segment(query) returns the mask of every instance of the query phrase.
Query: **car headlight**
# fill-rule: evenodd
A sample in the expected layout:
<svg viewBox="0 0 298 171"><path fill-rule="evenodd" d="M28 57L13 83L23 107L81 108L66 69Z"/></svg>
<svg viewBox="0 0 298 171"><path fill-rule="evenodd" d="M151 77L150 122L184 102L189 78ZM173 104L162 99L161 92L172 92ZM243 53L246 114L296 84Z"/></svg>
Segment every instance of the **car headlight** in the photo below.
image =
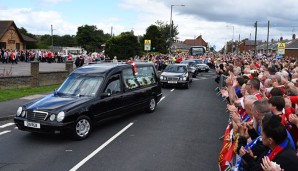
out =
<svg viewBox="0 0 298 171"><path fill-rule="evenodd" d="M22 106L21 108L20 106L17 110L17 114L16 112L17 116L20 116L23 110Z"/></svg>
<svg viewBox="0 0 298 171"><path fill-rule="evenodd" d="M65 115L66 114L62 111L58 113L57 117L57 121L60 122L64 119Z"/></svg>
<svg viewBox="0 0 298 171"><path fill-rule="evenodd" d="M163 80L164 78L164 76L160 76L160 80Z"/></svg>
<svg viewBox="0 0 298 171"><path fill-rule="evenodd" d="M184 74L182 80L185 81L187 80L188 74L187 72L185 75Z"/></svg>
<svg viewBox="0 0 298 171"><path fill-rule="evenodd" d="M56 117L55 114L52 114L50 117L50 121L54 121Z"/></svg>
<svg viewBox="0 0 298 171"><path fill-rule="evenodd" d="M26 111L24 109L21 114L22 117L25 117L26 115Z"/></svg>

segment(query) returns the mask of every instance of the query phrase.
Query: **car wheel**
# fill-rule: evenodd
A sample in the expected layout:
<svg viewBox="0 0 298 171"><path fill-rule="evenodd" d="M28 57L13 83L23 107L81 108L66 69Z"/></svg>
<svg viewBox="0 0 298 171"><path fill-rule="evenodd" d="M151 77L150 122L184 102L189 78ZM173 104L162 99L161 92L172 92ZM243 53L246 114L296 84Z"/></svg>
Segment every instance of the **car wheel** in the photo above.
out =
<svg viewBox="0 0 298 171"><path fill-rule="evenodd" d="M78 117L78 118L75 123L73 130L73 137L78 140L82 140L88 137L90 133L91 129L91 122L89 117L84 115L85 116L82 116Z"/></svg>
<svg viewBox="0 0 298 171"><path fill-rule="evenodd" d="M192 77L195 78L197 77L198 72L195 72Z"/></svg>
<svg viewBox="0 0 298 171"><path fill-rule="evenodd" d="M190 84L189 80L185 85L185 89L189 89L190 85Z"/></svg>
<svg viewBox="0 0 298 171"><path fill-rule="evenodd" d="M157 103L155 98L152 96L150 99L150 100L146 109L147 112L150 113L154 112L156 108Z"/></svg>
<svg viewBox="0 0 298 171"><path fill-rule="evenodd" d="M206 72L210 71L208 70L204 71Z"/></svg>

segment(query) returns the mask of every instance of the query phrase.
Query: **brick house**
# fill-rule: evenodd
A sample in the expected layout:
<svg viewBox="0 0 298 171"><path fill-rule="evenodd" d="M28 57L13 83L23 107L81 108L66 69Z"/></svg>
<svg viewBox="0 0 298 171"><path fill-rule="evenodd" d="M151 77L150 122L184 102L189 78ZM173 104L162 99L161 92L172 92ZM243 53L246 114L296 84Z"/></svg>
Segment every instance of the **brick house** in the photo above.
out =
<svg viewBox="0 0 298 171"><path fill-rule="evenodd" d="M285 56L293 57L298 58L298 38L297 40L295 35L293 35L293 40L286 46L285 51Z"/></svg>
<svg viewBox="0 0 298 171"><path fill-rule="evenodd" d="M17 27L14 22L15 21L9 20L0 20L0 48L16 50L14 49L21 50L27 49L26 48L26 43L29 42L36 42L36 40L32 38L22 34Z"/></svg>
<svg viewBox="0 0 298 171"><path fill-rule="evenodd" d="M292 41L286 48L285 56L289 56L293 57L298 58L298 39L296 39Z"/></svg>
<svg viewBox="0 0 298 171"><path fill-rule="evenodd" d="M250 40L247 38L243 40L239 43L239 48L240 52L245 52L254 51L255 49L255 42L254 40ZM263 42L259 40L257 40L256 44L259 45Z"/></svg>
<svg viewBox="0 0 298 171"><path fill-rule="evenodd" d="M206 48L208 47L208 43L202 38L202 35L199 36L195 39L186 39L183 43L190 46L205 46Z"/></svg>

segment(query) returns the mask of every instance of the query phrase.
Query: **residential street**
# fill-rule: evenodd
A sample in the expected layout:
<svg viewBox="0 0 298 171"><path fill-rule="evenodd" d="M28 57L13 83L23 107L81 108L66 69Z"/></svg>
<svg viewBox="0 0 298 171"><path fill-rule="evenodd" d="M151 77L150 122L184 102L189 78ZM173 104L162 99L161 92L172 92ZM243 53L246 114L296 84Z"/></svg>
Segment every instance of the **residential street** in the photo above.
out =
<svg viewBox="0 0 298 171"><path fill-rule="evenodd" d="M67 137L56 135L42 135L34 134L17 130L13 124L12 120L0 121L0 153L10 155L0 155L0 170L13 170L17 171L22 170L38 171L67 170L125 170L129 171L136 170L218 170L217 159L222 142L219 138L224 132L228 117L223 111L225 105L220 98L215 95L214 71L207 73L201 73L193 82L190 89L172 88L163 89L163 100L159 103L155 112L151 114L141 112L137 112L127 117L111 121L97 127L88 139L81 141L75 141ZM121 130L128 125L130 126L109 143L106 142Z"/></svg>

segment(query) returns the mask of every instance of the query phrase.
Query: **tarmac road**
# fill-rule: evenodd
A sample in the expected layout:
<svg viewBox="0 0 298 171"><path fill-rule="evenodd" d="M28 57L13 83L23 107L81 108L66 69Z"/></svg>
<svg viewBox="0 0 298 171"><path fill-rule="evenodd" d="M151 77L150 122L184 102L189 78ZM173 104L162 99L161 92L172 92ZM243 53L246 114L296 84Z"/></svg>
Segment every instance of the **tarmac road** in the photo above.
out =
<svg viewBox="0 0 298 171"><path fill-rule="evenodd" d="M68 137L56 135L51 136L47 135L36 135L28 132L24 132L16 129L11 119L0 122L0 154L10 154L8 155L0 155L0 170L24 170L37 171L41 170L45 171L50 170L104 170L171 170L218 170L217 159L222 143L218 138L221 137L227 124L228 117L224 112L225 105L220 98L215 95L215 90L214 73L203 73L195 79L189 89L171 88L163 89L164 99L159 103L155 113L149 114L140 111L126 117L111 121L105 124L98 126L86 140L82 141L74 141ZM17 109L17 104L27 100L23 99L14 100L14 104L7 102L6 107L13 106ZM0 106L1 114L4 106ZM112 142L107 143L108 139Z"/></svg>

